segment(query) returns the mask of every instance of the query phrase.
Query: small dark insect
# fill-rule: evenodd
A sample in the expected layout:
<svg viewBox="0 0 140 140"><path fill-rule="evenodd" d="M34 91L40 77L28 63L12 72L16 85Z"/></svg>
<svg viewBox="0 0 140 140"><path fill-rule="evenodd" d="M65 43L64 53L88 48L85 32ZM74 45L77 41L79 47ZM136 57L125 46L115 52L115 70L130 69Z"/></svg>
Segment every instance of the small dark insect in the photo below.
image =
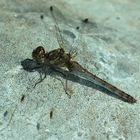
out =
<svg viewBox="0 0 140 140"><path fill-rule="evenodd" d="M53 6L50 6L50 11L53 11Z"/></svg>
<svg viewBox="0 0 140 140"><path fill-rule="evenodd" d="M38 131L40 128L40 123L37 123L36 127Z"/></svg>
<svg viewBox="0 0 140 140"><path fill-rule="evenodd" d="M82 22L87 23L89 22L89 18L86 18L82 20Z"/></svg>
<svg viewBox="0 0 140 140"><path fill-rule="evenodd" d="M44 15L40 15L40 19L43 19L44 17Z"/></svg>
<svg viewBox="0 0 140 140"><path fill-rule="evenodd" d="M50 114L50 119L52 119L53 115L53 111L51 109Z"/></svg>
<svg viewBox="0 0 140 140"><path fill-rule="evenodd" d="M23 94L20 100L22 102L23 102L25 98L25 94L24 96Z"/></svg>
<svg viewBox="0 0 140 140"><path fill-rule="evenodd" d="M5 118L7 116L8 112L7 110L6 110L3 115Z"/></svg>
<svg viewBox="0 0 140 140"><path fill-rule="evenodd" d="M78 30L81 28L78 26L75 28Z"/></svg>

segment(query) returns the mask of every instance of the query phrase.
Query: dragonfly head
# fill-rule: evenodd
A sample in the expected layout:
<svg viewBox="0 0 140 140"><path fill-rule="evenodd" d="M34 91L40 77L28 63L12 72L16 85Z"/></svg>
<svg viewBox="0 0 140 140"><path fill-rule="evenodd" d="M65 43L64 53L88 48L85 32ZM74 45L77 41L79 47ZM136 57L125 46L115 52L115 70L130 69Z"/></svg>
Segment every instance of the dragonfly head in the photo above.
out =
<svg viewBox="0 0 140 140"><path fill-rule="evenodd" d="M38 46L37 48L33 50L32 54L32 58L38 63L44 63L45 59L45 51L43 47L42 46Z"/></svg>

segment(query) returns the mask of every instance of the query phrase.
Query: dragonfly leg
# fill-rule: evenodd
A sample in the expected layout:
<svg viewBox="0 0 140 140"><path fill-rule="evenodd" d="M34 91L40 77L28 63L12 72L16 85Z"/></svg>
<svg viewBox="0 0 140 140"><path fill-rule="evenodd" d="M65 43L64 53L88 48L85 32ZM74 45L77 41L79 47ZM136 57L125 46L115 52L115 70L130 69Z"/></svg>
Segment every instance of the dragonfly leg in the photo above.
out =
<svg viewBox="0 0 140 140"><path fill-rule="evenodd" d="M59 78L55 76L54 78L60 81L66 94L68 95L68 98L71 98L71 94L68 92L67 83L68 80L66 78L66 83L64 84L62 80Z"/></svg>
<svg viewBox="0 0 140 140"><path fill-rule="evenodd" d="M37 84L41 83L46 77L46 73L43 78L42 75L44 74L40 73L40 77L38 81L38 82L35 83L34 88L35 88Z"/></svg>
<svg viewBox="0 0 140 140"><path fill-rule="evenodd" d="M72 89L68 86L68 80L67 75L65 75L66 77L65 86L64 87L67 92L68 97L71 98L71 97L73 93ZM69 91L69 92L68 93L68 91Z"/></svg>
<svg viewBox="0 0 140 140"><path fill-rule="evenodd" d="M71 93L67 91L69 90L68 87L68 80L66 79L64 88L66 92L66 94L67 94L70 99L71 97Z"/></svg>

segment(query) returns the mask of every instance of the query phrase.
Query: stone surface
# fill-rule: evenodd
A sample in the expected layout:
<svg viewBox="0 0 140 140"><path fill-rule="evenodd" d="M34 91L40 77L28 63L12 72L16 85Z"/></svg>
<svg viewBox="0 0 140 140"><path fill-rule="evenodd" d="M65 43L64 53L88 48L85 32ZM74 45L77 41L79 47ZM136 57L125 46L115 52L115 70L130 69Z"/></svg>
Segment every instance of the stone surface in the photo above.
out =
<svg viewBox="0 0 140 140"><path fill-rule="evenodd" d="M112 1L97 0L83 1L85 0L70 1L58 0L60 1L31 0L23 1L15 0L11 1L7 0L0 0L0 80L0 139L7 140L46 140L44 139L53 140L96 140L138 140L140 137L140 107L139 103L140 73L140 45L139 41L140 37L140 1L136 0ZM39 77L38 72L28 72L23 69L20 62L31 57L32 50L41 44L48 51L59 47L56 39L54 27L54 22L50 14L49 9L49 5L55 5L56 18L58 22L66 43L70 45L64 47L67 49L77 50L77 55L75 59L85 67L95 74L122 89L136 98L138 102L132 105L107 95L90 87L84 86L79 83L68 81L68 87L72 96L70 100L64 90L65 79L56 75L47 75L47 78L33 89L33 86ZM82 25L81 20L89 17L89 23ZM41 20L40 17L43 13L45 19ZM79 26L80 30L75 29ZM23 95L25 95L23 100ZM50 118L51 111L52 113Z"/></svg>

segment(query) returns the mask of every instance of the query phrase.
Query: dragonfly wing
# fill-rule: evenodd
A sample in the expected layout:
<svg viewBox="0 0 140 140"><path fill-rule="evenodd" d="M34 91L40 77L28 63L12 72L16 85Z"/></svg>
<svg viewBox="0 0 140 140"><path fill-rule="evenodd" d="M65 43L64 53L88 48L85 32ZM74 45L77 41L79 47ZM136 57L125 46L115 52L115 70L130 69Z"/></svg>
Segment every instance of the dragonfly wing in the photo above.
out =
<svg viewBox="0 0 140 140"><path fill-rule="evenodd" d="M75 52L77 51L75 50L74 49L76 45L77 41L76 35L73 33L75 30L76 29L71 26L69 26L71 22L70 19L64 17L63 15L57 7L53 6L54 7L50 7L50 10L51 16L54 22L55 26L55 31L57 40L60 48L64 48L69 51L70 49L70 52L76 54ZM64 25L62 26L66 29L61 29L60 26L62 23ZM59 24L60 22L61 20L61 24ZM78 38L79 40L79 37Z"/></svg>

